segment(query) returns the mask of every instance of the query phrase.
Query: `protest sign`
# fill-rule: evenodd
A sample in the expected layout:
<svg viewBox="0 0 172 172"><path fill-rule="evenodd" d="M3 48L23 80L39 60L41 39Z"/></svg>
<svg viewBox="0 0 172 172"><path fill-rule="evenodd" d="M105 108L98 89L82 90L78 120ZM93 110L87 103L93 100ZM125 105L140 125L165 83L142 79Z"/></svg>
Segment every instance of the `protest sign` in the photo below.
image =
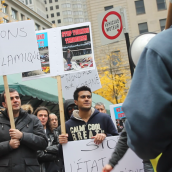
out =
<svg viewBox="0 0 172 172"><path fill-rule="evenodd" d="M35 29L34 22L30 20L31 21L26 21L16 22L5 24L1 24L0 31L0 62L1 66L0 71L0 75L7 75L16 73L20 73L28 71L36 70L41 69L41 66L39 53L37 43L36 44Z"/></svg>
<svg viewBox="0 0 172 172"><path fill-rule="evenodd" d="M94 144L94 140L92 139L77 141L68 142L67 144L63 145L63 151L65 167L65 171L70 172L101 172L103 167L107 164L115 147L118 140L119 136L114 136L110 137L106 137L106 138L102 143L98 145ZM144 172L143 167L142 160L130 149L128 149L128 150L124 156L115 167L112 171L113 172ZM70 151L70 155L75 155L73 156L68 156Z"/></svg>
<svg viewBox="0 0 172 172"><path fill-rule="evenodd" d="M41 70L33 71L29 71L29 70L22 74L23 80L27 80L40 78L60 75L84 71L95 69L95 65L93 49L92 37L91 30L91 26L89 22L77 24L60 27L45 30L36 32L36 36L39 49L42 68Z"/></svg>
<svg viewBox="0 0 172 172"><path fill-rule="evenodd" d="M36 34L37 42L39 50L41 63L41 70L31 71L29 71L22 73L22 79L25 80L29 80L34 79L47 77L56 76L61 74L63 70L62 63L63 65L63 59L58 57L60 56L62 56L61 47L58 46L61 45L61 41L60 32L57 28L51 28L53 29L49 29L41 31L37 31Z"/></svg>
<svg viewBox="0 0 172 172"><path fill-rule="evenodd" d="M73 71L77 71L90 70L95 68L94 56L93 49L92 35L91 30L91 26L89 22L85 23L84 23L72 25L61 27L61 34L63 54L64 62L64 73L70 73Z"/></svg>
<svg viewBox="0 0 172 172"><path fill-rule="evenodd" d="M17 22L5 24L1 24L0 31L0 62L1 66L0 71L0 75L3 75L4 84L6 99L8 111L8 113L10 120L11 128L14 129L15 127L13 112L11 104L9 89L7 77L8 74L20 73L22 72L36 70L41 68L40 59L38 48L36 43L35 30L34 22L32 21L23 21L21 22Z"/></svg>
<svg viewBox="0 0 172 172"><path fill-rule="evenodd" d="M97 90L101 88L101 85L98 73L96 69L94 70L92 70L80 72L62 75L61 74L62 86L63 95L65 99L73 99L73 94L76 89L77 88L83 86L87 86L92 89L91 90L92 92Z"/></svg>
<svg viewBox="0 0 172 172"><path fill-rule="evenodd" d="M118 132L121 132L124 126L123 124L125 121L126 117L122 109L122 104L124 103L122 103L118 104L110 105L110 109L111 117L115 125L118 130Z"/></svg>

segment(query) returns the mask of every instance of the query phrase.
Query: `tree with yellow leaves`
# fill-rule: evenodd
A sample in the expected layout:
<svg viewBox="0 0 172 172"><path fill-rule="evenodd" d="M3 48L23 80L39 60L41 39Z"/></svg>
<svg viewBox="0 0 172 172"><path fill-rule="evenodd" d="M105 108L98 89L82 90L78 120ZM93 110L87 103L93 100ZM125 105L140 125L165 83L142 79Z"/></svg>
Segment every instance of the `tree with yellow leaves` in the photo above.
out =
<svg viewBox="0 0 172 172"><path fill-rule="evenodd" d="M126 68L126 66L128 66L127 62L121 57L121 55L120 51L115 51L106 56L106 63L105 67L102 67L98 66L99 75L102 86L102 88L94 92L96 94L100 95L114 104L121 103L123 103L127 94L128 89L126 85L127 85L127 83L131 77L130 74Z"/></svg>

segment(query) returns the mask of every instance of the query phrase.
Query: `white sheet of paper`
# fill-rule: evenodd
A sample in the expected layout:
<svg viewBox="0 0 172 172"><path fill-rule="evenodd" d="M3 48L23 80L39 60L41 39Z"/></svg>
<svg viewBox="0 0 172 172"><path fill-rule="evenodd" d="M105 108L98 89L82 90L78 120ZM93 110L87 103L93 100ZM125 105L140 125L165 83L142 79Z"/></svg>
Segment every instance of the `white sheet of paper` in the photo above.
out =
<svg viewBox="0 0 172 172"><path fill-rule="evenodd" d="M83 86L87 86L92 89L91 90L92 92L97 90L101 88L101 85L98 73L96 69L92 70L86 71L74 73L62 75L61 77L62 85L62 89L63 95L65 99L73 99L73 94L76 89L77 88Z"/></svg>
<svg viewBox="0 0 172 172"><path fill-rule="evenodd" d="M77 141L73 141L66 143L68 144L63 145L63 151L65 167L65 171L70 172L101 172L103 167L107 164L115 147L118 140L119 136L111 136L113 137L108 137L104 140L102 144L98 145L95 145L93 140L92 139ZM128 150L124 156L115 167L112 171L113 172L144 172L142 160L130 149L128 149Z"/></svg>
<svg viewBox="0 0 172 172"><path fill-rule="evenodd" d="M16 22L5 24L1 24L0 29L0 67L0 75L5 75L24 72L36 70L40 70L41 68L40 56L39 55L38 47L35 34L35 28L34 21L30 20L28 21L24 21Z"/></svg>

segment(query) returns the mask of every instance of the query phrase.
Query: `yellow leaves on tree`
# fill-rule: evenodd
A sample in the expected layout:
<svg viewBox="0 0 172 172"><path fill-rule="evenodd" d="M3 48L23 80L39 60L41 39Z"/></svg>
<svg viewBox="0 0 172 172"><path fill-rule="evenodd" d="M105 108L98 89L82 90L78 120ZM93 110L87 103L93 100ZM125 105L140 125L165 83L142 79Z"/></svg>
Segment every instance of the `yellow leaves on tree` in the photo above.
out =
<svg viewBox="0 0 172 172"><path fill-rule="evenodd" d="M6 8L7 7L3 5L5 2L5 0L2 0L0 5L1 9L0 12L2 12L2 8ZM0 24L4 23L3 22L3 17L0 17Z"/></svg>
<svg viewBox="0 0 172 172"><path fill-rule="evenodd" d="M121 103L123 103L127 94L128 89L126 86L127 83L130 78L130 74L126 68L126 61L124 61L121 57L120 53L114 55L114 52L111 53L111 54L107 56L106 61L106 66L104 67L98 67L99 75L102 87L102 88L94 92L96 94L100 95L114 104Z"/></svg>

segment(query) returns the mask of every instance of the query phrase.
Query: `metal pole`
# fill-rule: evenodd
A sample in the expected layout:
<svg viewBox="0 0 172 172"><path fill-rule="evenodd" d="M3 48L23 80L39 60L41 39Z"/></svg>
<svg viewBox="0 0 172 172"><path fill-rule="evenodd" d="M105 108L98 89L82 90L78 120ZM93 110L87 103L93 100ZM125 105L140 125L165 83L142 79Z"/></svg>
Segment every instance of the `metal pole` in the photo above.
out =
<svg viewBox="0 0 172 172"><path fill-rule="evenodd" d="M129 62L131 74L131 77L133 77L134 71L134 67L131 59L130 58L129 54L130 46L129 34L128 33L124 33L125 35L125 37L127 49Z"/></svg>

